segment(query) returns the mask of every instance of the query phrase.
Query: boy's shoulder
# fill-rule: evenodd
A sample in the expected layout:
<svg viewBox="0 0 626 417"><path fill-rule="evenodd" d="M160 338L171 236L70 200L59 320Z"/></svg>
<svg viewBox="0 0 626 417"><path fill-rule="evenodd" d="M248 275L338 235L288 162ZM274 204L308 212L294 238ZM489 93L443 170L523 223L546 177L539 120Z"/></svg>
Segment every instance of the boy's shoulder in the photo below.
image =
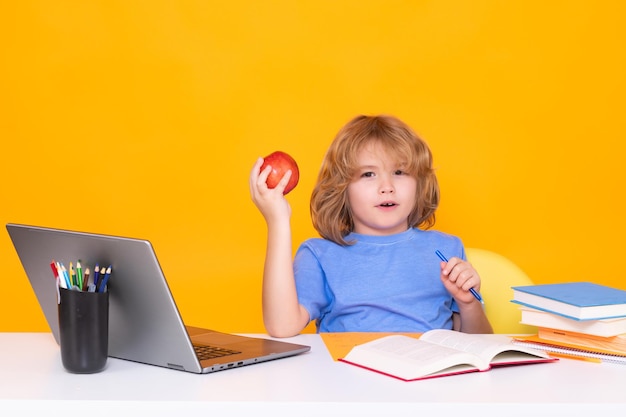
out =
<svg viewBox="0 0 626 417"><path fill-rule="evenodd" d="M332 247L340 247L342 246L330 240L324 238L318 237L312 237L314 238L309 238L303 241L300 246L303 247L317 248Z"/></svg>
<svg viewBox="0 0 626 417"><path fill-rule="evenodd" d="M449 233L434 229L429 229L425 230L417 228L412 228L413 233L420 235L428 236L433 238L446 239L452 239L454 240L459 239L458 237Z"/></svg>
<svg viewBox="0 0 626 417"><path fill-rule="evenodd" d="M437 241L452 242L456 242L460 243L461 239L457 236L449 233L438 230L432 229L425 230L413 228L414 232L415 233L431 240Z"/></svg>
<svg viewBox="0 0 626 417"><path fill-rule="evenodd" d="M421 239L422 244L439 250L447 254L448 257L455 256L465 259L465 252L464 245L460 237L444 232L437 230L432 230L419 230L417 233L421 234Z"/></svg>

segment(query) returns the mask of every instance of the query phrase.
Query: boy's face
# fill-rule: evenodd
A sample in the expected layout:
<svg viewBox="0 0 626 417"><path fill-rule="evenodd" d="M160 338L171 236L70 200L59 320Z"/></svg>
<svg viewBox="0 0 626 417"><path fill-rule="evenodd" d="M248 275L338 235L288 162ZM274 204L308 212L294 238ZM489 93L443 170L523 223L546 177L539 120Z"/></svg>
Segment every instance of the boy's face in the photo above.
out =
<svg viewBox="0 0 626 417"><path fill-rule="evenodd" d="M380 144L373 142L363 147L357 155L358 166L357 171L347 191L354 224L354 232L362 234L375 235L389 235L406 231L408 227L408 217L416 203L416 179L404 171L405 167L387 154Z"/></svg>

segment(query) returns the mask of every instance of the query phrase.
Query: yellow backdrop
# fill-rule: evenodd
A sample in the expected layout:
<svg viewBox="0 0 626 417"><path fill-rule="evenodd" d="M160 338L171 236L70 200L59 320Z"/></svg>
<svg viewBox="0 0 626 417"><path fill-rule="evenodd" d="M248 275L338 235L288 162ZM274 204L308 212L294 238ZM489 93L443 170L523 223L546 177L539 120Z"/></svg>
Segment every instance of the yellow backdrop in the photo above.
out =
<svg viewBox="0 0 626 417"><path fill-rule="evenodd" d="M260 291L265 239L265 224L248 197L248 173L256 158L280 149L294 155L301 168L300 184L288 197L293 209L294 246L315 233L310 224L308 201L323 154L338 129L356 114L390 113L404 119L432 145L443 195L436 228L460 236L468 246L490 249L511 258L537 283L588 280L623 288L621 253L626 229L623 184L625 176L624 111L626 47L625 3L614 1L271 1L23 1L0 4L1 184L0 223L14 222L151 239L187 322L239 332L262 332ZM0 331L48 330L5 230L0 231Z"/></svg>

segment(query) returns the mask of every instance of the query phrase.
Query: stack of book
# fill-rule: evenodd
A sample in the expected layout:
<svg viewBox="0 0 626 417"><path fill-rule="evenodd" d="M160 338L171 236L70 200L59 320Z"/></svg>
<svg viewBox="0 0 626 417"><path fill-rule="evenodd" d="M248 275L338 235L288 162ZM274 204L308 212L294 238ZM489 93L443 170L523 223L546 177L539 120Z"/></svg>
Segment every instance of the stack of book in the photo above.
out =
<svg viewBox="0 0 626 417"><path fill-rule="evenodd" d="M521 305L521 323L538 327L537 334L526 336L515 336L514 343L533 347L550 352L556 356L576 357L597 361L616 362L626 364L626 291L619 289L588 282L569 282L571 283L548 284L513 287L513 303Z"/></svg>

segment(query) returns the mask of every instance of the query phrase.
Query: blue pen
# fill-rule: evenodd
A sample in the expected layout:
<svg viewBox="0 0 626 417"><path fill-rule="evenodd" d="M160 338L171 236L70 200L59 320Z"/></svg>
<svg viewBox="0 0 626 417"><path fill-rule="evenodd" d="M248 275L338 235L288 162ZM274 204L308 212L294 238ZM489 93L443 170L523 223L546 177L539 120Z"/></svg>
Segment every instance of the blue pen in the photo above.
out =
<svg viewBox="0 0 626 417"><path fill-rule="evenodd" d="M478 292L473 288L470 288L470 291L477 300L484 304L484 302L482 298ZM438 250L436 250L436 254L442 261L447 262L448 262L448 259Z"/></svg>

